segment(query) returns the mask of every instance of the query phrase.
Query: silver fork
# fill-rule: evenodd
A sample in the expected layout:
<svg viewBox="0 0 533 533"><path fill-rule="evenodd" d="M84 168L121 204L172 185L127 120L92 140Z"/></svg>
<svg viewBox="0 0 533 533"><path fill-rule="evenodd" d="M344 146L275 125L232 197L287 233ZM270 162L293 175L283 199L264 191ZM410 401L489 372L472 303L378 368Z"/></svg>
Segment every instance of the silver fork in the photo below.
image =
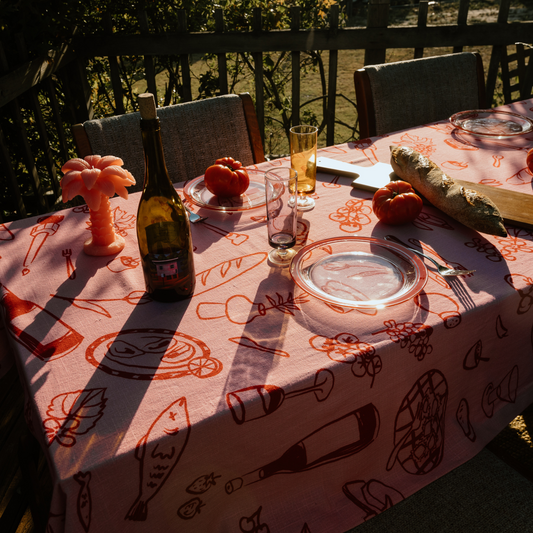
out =
<svg viewBox="0 0 533 533"><path fill-rule="evenodd" d="M433 263L437 267L439 274L445 277L448 276L455 276L472 274L476 270L467 270L455 269L441 265L435 260L431 257L415 249L405 245L404 243L397 238L391 235L388 235L384 237L387 241L395 242L403 246L414 253L427 259Z"/></svg>
<svg viewBox="0 0 533 533"><path fill-rule="evenodd" d="M186 209L187 210L190 222L194 224L195 223L201 222L207 220L207 217L203 217L193 212L184 204Z"/></svg>

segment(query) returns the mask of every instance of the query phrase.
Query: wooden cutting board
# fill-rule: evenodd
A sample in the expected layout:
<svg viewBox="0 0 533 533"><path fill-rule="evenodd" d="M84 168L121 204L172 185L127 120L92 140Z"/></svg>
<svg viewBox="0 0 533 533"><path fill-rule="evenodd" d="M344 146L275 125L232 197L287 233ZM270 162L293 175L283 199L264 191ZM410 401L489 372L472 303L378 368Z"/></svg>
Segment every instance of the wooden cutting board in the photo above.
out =
<svg viewBox="0 0 533 533"><path fill-rule="evenodd" d="M455 179L453 180L458 184L486 195L496 204L505 222L512 225L528 229L533 229L533 194L527 194L496 187ZM326 158L318 157L317 162L317 170L328 173L332 173L353 178L352 187L373 192L388 182L391 174L395 175L390 165L381 162L371 167L363 167Z"/></svg>

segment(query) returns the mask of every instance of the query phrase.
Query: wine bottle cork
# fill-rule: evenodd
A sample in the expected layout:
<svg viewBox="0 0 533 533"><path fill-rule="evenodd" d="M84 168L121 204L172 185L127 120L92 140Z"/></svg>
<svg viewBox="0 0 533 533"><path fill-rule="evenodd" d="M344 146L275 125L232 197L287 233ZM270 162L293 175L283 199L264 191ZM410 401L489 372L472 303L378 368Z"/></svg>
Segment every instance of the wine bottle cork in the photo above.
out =
<svg viewBox="0 0 533 533"><path fill-rule="evenodd" d="M154 96L152 93L143 93L138 96L138 101L141 118L147 120L152 120L157 118L157 114Z"/></svg>

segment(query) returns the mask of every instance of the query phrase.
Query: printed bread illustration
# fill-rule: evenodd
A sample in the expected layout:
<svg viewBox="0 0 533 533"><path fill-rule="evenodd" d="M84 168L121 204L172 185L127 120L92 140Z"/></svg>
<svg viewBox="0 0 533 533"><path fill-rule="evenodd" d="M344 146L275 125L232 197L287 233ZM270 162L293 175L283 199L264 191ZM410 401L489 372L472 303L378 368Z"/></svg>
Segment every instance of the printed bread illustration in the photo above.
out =
<svg viewBox="0 0 533 533"><path fill-rule="evenodd" d="M479 232L502 237L507 237L507 232L503 224L503 219L497 206L485 195L476 191L455 183L453 179L445 174L437 165L421 154L410 148L391 146L391 166L399 178L408 182L433 205L464 225Z"/></svg>

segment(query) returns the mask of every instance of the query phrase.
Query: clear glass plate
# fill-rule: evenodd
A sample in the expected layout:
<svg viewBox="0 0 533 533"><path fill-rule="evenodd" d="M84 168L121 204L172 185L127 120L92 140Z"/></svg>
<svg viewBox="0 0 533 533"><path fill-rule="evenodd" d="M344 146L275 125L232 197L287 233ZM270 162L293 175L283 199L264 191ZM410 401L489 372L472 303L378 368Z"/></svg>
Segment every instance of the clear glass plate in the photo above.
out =
<svg viewBox="0 0 533 533"><path fill-rule="evenodd" d="M184 193L187 199L197 206L224 212L244 211L258 208L266 205L265 194L264 171L247 169L250 180L250 184L247 190L241 196L224 198L215 196L206 188L203 175L194 179L187 183L184 188Z"/></svg>
<svg viewBox="0 0 533 533"><path fill-rule="evenodd" d="M522 115L503 111L491 110L473 110L456 113L450 117L450 122L456 127L470 134L483 137L502 139L509 138L528 133L533 130L533 121Z"/></svg>
<svg viewBox="0 0 533 533"><path fill-rule="evenodd" d="M424 288L428 278L427 268L419 257L400 245L395 243L370 237L353 236L332 238L313 243L299 250L290 267L291 276L301 289L319 299L345 307L360 308L381 308L402 303L414 297Z"/></svg>

